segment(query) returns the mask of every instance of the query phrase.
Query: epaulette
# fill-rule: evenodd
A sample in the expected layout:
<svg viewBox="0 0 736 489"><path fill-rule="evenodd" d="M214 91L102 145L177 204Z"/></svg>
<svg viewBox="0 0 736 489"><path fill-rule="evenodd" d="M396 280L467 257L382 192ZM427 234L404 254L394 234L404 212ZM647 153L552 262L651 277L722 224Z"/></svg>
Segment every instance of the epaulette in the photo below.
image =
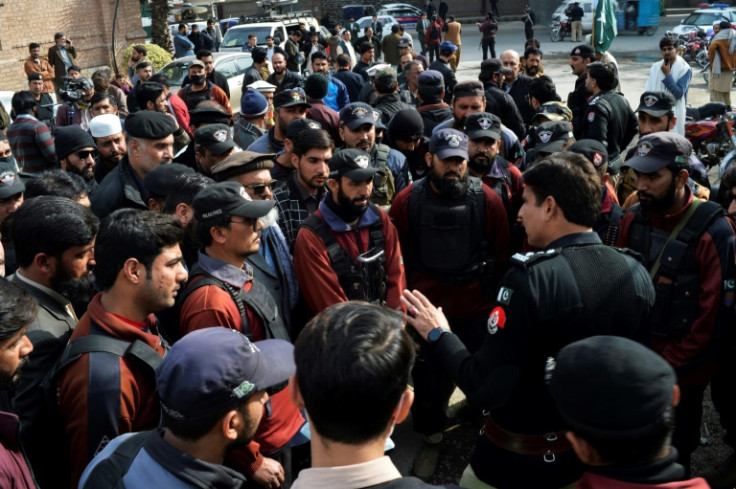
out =
<svg viewBox="0 0 736 489"><path fill-rule="evenodd" d="M561 248L555 248L550 250L524 253L516 253L511 258L511 264L517 266L524 268L529 268L536 263L553 257L560 254Z"/></svg>

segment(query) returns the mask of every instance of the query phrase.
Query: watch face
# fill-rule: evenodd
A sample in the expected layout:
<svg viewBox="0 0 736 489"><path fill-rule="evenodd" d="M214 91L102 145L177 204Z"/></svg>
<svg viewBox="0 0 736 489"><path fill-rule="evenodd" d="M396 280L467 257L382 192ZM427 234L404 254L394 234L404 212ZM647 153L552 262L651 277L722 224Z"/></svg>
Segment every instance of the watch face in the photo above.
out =
<svg viewBox="0 0 736 489"><path fill-rule="evenodd" d="M433 342L437 341L444 332L443 328L436 327L429 332L428 337L429 342Z"/></svg>

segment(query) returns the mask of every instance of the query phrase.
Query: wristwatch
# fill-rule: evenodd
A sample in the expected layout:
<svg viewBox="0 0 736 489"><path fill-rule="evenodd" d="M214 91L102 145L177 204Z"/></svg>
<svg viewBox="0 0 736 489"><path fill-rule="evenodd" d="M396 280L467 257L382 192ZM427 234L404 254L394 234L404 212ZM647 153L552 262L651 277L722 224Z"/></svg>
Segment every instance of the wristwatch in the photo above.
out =
<svg viewBox="0 0 736 489"><path fill-rule="evenodd" d="M428 342L433 343L437 342L443 334L449 333L449 331L440 327L436 327L429 331L429 333L427 339Z"/></svg>

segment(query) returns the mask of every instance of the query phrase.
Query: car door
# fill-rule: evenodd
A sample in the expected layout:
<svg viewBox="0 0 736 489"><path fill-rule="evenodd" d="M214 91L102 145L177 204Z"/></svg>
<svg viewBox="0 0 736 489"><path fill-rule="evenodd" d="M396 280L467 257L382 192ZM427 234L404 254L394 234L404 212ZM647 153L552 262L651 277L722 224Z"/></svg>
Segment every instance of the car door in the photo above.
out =
<svg viewBox="0 0 736 489"><path fill-rule="evenodd" d="M239 112L240 108L240 100L242 93L242 87L243 79L242 72L238 74L238 68L236 64L236 57L229 57L216 64L216 70L227 78L230 92L230 100L233 111Z"/></svg>

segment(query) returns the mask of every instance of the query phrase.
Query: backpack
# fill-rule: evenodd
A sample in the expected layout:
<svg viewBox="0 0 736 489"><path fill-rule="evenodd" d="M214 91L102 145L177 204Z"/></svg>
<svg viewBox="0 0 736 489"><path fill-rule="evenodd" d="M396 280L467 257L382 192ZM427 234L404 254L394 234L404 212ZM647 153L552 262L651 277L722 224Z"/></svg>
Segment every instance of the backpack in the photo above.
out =
<svg viewBox="0 0 736 489"><path fill-rule="evenodd" d="M441 30L437 25L437 23L432 23L429 29L429 40L432 41L440 40L441 38Z"/></svg>
<svg viewBox="0 0 736 489"><path fill-rule="evenodd" d="M108 458L99 462L89 474L82 488L107 488L116 489L124 487L122 483L122 479L146 441L151 434L156 432L147 431L134 434L129 437L121 443Z"/></svg>
<svg viewBox="0 0 736 489"><path fill-rule="evenodd" d="M382 206L389 206L396 194L396 190L393 175L387 165L390 154L390 147L384 144L378 143L374 146L376 147L375 167L379 169L374 178L373 189L370 200L377 205Z"/></svg>

